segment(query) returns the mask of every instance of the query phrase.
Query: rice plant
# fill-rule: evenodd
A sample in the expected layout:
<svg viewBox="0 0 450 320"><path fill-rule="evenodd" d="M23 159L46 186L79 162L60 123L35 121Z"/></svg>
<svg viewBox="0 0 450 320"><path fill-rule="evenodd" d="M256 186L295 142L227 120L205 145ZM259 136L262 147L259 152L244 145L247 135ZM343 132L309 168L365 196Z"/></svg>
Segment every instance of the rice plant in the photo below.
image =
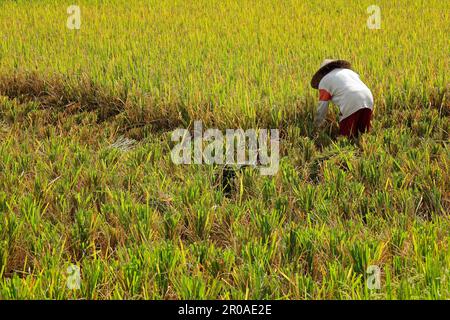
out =
<svg viewBox="0 0 450 320"><path fill-rule="evenodd" d="M0 299L450 299L450 208L449 149L450 107L448 93L450 1L377 1L382 11L382 27L378 31L367 28L367 1L322 0L319 6L312 1L240 0L161 1L151 0L77 0L81 10L81 29L67 29L67 0L22 1L0 0ZM170 156L172 130L179 127L190 129L197 119L210 128L276 128L280 130L280 168L274 176L262 176L252 167L231 168L203 165L175 165ZM353 141L337 136L337 111L331 110L324 131L314 131L313 120L317 98L308 81L322 59L334 56L348 59L374 93L375 107L372 131ZM80 267L79 288L68 287L70 266ZM368 287L374 273L379 267L379 288ZM230 176L222 185L223 174Z"/></svg>

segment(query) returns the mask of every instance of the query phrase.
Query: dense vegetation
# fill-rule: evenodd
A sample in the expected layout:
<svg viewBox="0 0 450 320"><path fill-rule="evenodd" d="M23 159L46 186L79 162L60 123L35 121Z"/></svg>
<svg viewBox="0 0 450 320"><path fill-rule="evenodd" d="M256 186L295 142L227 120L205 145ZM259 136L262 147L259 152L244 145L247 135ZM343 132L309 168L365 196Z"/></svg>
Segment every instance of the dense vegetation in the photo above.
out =
<svg viewBox="0 0 450 320"><path fill-rule="evenodd" d="M155 1L81 1L81 30L66 29L68 1L18 1L0 1L0 298L89 298L163 299L184 298L369 299L450 298L449 110L448 91L450 8L449 1L377 1L382 13L382 29L373 31L366 27L368 1L325 0L320 2L287 0ZM274 177L262 176L252 167L238 171L230 195L221 189L222 166L193 165L179 166L170 161L171 131L178 127L190 127L195 120L202 120L205 126L224 128L279 128L282 132L280 169ZM317 93L308 86L312 75L324 57L347 58L374 93L376 104L373 130L356 141L336 137L336 110L329 115L329 123L323 132L314 132L313 121ZM66 286L68 265L81 266L81 290L71 290ZM382 268L381 289L370 290L366 283L370 264ZM132 139L126 147L113 144L123 136Z"/></svg>

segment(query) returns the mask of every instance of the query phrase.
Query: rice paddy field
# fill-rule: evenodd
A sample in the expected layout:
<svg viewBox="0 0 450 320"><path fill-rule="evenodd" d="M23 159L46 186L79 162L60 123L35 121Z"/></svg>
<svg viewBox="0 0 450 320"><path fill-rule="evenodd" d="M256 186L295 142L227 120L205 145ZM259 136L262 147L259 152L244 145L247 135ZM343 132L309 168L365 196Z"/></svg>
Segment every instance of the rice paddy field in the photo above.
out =
<svg viewBox="0 0 450 320"><path fill-rule="evenodd" d="M450 1L437 0L332 0L312 1L290 0L179 0L151 1L128 0L18 1L0 0L0 299L450 299L450 198L449 103ZM276 128L280 130L280 168L275 176L263 176L251 166L238 171L228 194L221 188L221 165L175 165L170 158L171 132L176 128L190 128L197 119L210 128ZM337 136L337 108L330 108L327 125L321 132L312 127L318 94L308 83L324 58L348 59L375 96L373 130L355 142ZM381 29L370 29L367 25L369 5L380 6ZM80 6L81 29L67 28L69 5ZM70 269L79 266L81 282L77 288L69 287ZM379 287L368 285L371 265L380 269Z"/></svg>

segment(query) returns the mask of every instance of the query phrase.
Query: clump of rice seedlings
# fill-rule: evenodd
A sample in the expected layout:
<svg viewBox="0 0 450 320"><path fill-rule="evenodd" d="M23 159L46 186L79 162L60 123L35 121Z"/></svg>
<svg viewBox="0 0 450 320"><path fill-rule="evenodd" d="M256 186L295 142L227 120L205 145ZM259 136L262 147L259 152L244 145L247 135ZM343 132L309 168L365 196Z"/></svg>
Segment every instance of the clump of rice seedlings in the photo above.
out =
<svg viewBox="0 0 450 320"><path fill-rule="evenodd" d="M353 268L356 273L361 274L365 274L368 266L371 265L375 265L379 260L383 251L384 245L380 242L376 242L368 243L356 240L351 245L349 249L349 253L353 260Z"/></svg>
<svg viewBox="0 0 450 320"><path fill-rule="evenodd" d="M75 224L72 232L72 236L74 243L74 250L77 257L81 257L89 254L89 251L94 244L92 239L93 231L95 230L97 222L97 217L93 212L89 210L85 210L81 209L75 213Z"/></svg>
<svg viewBox="0 0 450 320"><path fill-rule="evenodd" d="M402 229L398 228L394 228L391 232L392 237L391 238L390 245L394 254L401 254L403 250L403 248L405 241L408 237L408 232Z"/></svg>
<svg viewBox="0 0 450 320"><path fill-rule="evenodd" d="M178 228L181 217L181 214L178 212L170 211L165 213L163 217L164 229L164 234L166 239L175 239L177 235L179 232L179 228Z"/></svg>
<svg viewBox="0 0 450 320"><path fill-rule="evenodd" d="M317 285L315 281L313 279L311 275L307 274L296 274L296 282L298 289L297 288L298 295L300 299L314 299L315 296L316 298Z"/></svg>
<svg viewBox="0 0 450 320"><path fill-rule="evenodd" d="M275 181L274 179L266 179L264 182L262 189L262 194L263 200L267 203L276 196L277 193Z"/></svg>
<svg viewBox="0 0 450 320"><path fill-rule="evenodd" d="M217 280L213 279L208 281L208 279L204 279L201 275L194 275L192 276L182 275L179 279L174 282L174 289L179 299L186 299L203 300L216 296L220 291L220 284Z"/></svg>
<svg viewBox="0 0 450 320"><path fill-rule="evenodd" d="M204 239L207 235L210 229L211 223L211 215L210 211L206 208L198 206L194 209L195 211L193 219L194 221L192 222L196 237L200 239Z"/></svg>
<svg viewBox="0 0 450 320"><path fill-rule="evenodd" d="M294 262L301 271L300 266L304 265L304 272L308 274L312 272L314 265L314 257L316 253L315 239L319 234L312 231L307 231L305 232L297 228L291 228L288 233L286 237L286 249L285 258L287 261Z"/></svg>
<svg viewBox="0 0 450 320"><path fill-rule="evenodd" d="M223 194L228 197L232 195L233 189L234 191L236 187L235 185L236 171L237 169L230 166L224 166L219 176L220 186L223 191Z"/></svg>
<svg viewBox="0 0 450 320"><path fill-rule="evenodd" d="M255 2L225 0L214 6L209 2L151 1L113 1L114 5L80 0L83 22L80 31L64 28L67 2L44 0L33 3L3 1L0 13L0 193L0 299L426 299L449 299L449 178L448 37L443 22L449 10L449 1L410 1L403 16L391 4L383 4L383 33L358 27L366 24L367 14L358 2L347 2L337 13L335 0L322 0L320 13L310 2L293 1L280 6L274 0ZM229 172L231 178L219 180L225 165L175 165L170 158L172 130L178 127L188 128L195 120L202 120L205 128L279 128L281 136L279 171L272 177L260 176L258 168L244 167ZM376 105L372 130L355 141L337 137L337 110L330 109L328 126L317 132L312 125L317 98L307 82L326 52L339 52L342 58L351 59L355 69L373 91ZM67 288L67 267L73 264L81 267L81 290ZM368 289L368 266L378 266L382 272L380 289ZM310 12L325 23L319 28L313 23L293 24L290 18ZM336 25L353 33L335 33L335 41L320 41ZM389 45L400 29L402 48ZM36 41L35 32L56 35ZM102 21L105 16L116 22L106 29ZM305 40L311 50L303 51Z"/></svg>
<svg viewBox="0 0 450 320"><path fill-rule="evenodd" d="M91 260L84 260L81 268L83 272L82 280L82 285L80 285L81 295L89 299L102 299L106 293L99 288L103 285L104 287L108 271L105 267L105 263L99 258L95 258Z"/></svg>
<svg viewBox="0 0 450 320"><path fill-rule="evenodd" d="M152 251L152 259L150 260L153 265L151 270L156 273L155 276L155 283L157 291L163 298L166 295L170 284L170 279L175 275L177 271L182 272L180 266L186 263L185 259L184 252L179 249L175 247L170 243L163 243Z"/></svg>
<svg viewBox="0 0 450 320"><path fill-rule="evenodd" d="M309 212L313 209L316 202L316 195L317 191L315 187L311 185L307 184L306 185L302 185L299 189L295 188L294 191L297 196L298 194L298 200L297 198L296 204L300 210L304 211L305 213Z"/></svg>

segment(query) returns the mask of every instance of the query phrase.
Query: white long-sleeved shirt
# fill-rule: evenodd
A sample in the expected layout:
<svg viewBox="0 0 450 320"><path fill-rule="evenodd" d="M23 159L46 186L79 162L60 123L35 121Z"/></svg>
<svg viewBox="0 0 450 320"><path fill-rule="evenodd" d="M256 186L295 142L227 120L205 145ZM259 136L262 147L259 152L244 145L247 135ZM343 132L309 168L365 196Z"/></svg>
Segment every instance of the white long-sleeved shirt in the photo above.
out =
<svg viewBox="0 0 450 320"><path fill-rule="evenodd" d="M339 121L341 121L355 112L363 108L368 108L373 109L374 99L370 90L360 79L358 74L349 69L344 69L338 68L333 70L322 78L319 84L319 103L315 120L316 125L320 125L324 120L327 114L328 106L330 100L340 108L340 116Z"/></svg>

